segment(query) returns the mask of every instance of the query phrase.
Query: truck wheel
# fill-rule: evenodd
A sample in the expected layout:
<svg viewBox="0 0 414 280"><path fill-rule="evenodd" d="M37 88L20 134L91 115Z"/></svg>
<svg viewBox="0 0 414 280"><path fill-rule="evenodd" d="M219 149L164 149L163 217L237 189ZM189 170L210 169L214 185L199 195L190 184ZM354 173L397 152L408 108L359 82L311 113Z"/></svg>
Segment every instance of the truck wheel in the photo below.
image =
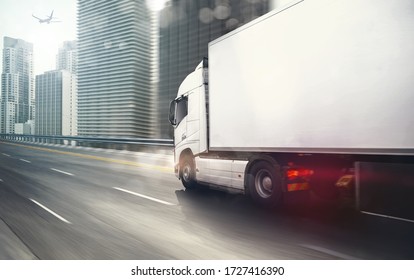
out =
<svg viewBox="0 0 414 280"><path fill-rule="evenodd" d="M248 186L248 190L254 202L258 204L267 208L272 208L276 206L281 202L283 193L282 190L282 177L280 173L280 167L276 165L276 166L264 161L257 162L259 163L254 164L249 173L247 182Z"/></svg>
<svg viewBox="0 0 414 280"><path fill-rule="evenodd" d="M195 169L193 159L188 156L186 156L183 161L182 163L180 176L183 186L188 189L192 189L196 187L198 185L197 184L195 180Z"/></svg>

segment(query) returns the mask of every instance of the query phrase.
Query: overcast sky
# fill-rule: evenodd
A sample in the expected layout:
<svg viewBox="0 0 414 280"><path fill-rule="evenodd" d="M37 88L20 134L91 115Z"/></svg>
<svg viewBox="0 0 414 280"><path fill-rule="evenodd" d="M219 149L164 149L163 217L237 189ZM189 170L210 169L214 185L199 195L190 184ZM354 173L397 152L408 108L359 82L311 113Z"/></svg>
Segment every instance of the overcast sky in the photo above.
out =
<svg viewBox="0 0 414 280"><path fill-rule="evenodd" d="M59 46L63 41L72 40L76 40L76 0L0 0L0 17L1 21L0 28L0 48L2 53L3 47L3 36L21 39L33 43L34 59L34 71L35 75L45 73L43 72L55 69L55 61ZM48 24L44 23L40 24L37 19L33 18L32 14L40 18L46 18L50 13L54 9L54 15L60 22ZM2 57L0 60L1 72L2 70Z"/></svg>

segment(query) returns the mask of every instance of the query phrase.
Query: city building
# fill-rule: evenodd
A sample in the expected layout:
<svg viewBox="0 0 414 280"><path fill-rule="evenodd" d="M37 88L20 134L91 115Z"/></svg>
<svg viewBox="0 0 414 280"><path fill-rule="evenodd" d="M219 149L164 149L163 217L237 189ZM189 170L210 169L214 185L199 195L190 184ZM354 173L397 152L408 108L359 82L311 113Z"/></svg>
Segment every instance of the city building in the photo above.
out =
<svg viewBox="0 0 414 280"><path fill-rule="evenodd" d="M15 126L15 134L23 134L27 135L34 134L34 120L29 120L25 123L16 123Z"/></svg>
<svg viewBox="0 0 414 280"><path fill-rule="evenodd" d="M78 131L79 135L152 138L155 134L157 121L155 117L155 111L157 66L155 62L157 50L156 45L156 19L153 12L148 8L145 1L123 0L116 1L78 0Z"/></svg>
<svg viewBox="0 0 414 280"><path fill-rule="evenodd" d="M56 56L56 70L67 70L73 74L77 74L77 41L64 41L60 47Z"/></svg>
<svg viewBox="0 0 414 280"><path fill-rule="evenodd" d="M159 23L159 81L157 105L159 128L157 135L160 138L172 138L173 131L171 126L168 121L169 103L176 97L179 86L186 76L193 71L203 58L208 56L208 43L223 35L268 12L271 7L279 6L276 1L262 0L172 0L166 2L165 7L160 11L158 25Z"/></svg>
<svg viewBox="0 0 414 280"><path fill-rule="evenodd" d="M21 39L17 39L9 37L4 37L3 52L3 67L1 77L1 86L0 117L0 133L15 133L15 123L25 123L29 120L33 120L35 114L34 101L35 103L33 69L33 45Z"/></svg>
<svg viewBox="0 0 414 280"><path fill-rule="evenodd" d="M36 108L35 131L35 135L61 135L70 136L77 135L77 109L76 105L77 101L76 90L76 76L67 70L52 70L36 76Z"/></svg>

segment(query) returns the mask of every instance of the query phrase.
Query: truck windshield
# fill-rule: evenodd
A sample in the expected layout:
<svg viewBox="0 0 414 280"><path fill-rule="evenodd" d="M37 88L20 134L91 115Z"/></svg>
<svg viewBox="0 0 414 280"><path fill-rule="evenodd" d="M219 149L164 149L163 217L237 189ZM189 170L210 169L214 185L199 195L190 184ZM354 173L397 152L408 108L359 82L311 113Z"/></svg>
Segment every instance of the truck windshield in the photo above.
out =
<svg viewBox="0 0 414 280"><path fill-rule="evenodd" d="M176 106L177 104L176 100L172 100L174 101L171 101L170 106L169 117L169 121L171 125L175 125L176 124L175 117Z"/></svg>

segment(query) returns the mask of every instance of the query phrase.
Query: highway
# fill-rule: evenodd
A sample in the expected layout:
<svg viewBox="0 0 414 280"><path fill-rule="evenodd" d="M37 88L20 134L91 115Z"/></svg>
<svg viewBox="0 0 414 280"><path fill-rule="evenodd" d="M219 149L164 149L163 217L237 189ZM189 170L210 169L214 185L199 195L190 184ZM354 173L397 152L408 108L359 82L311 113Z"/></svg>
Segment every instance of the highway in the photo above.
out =
<svg viewBox="0 0 414 280"><path fill-rule="evenodd" d="M397 221L354 213L314 199L305 210L293 202L280 209L270 211L254 206L247 197L206 189L186 191L174 174L172 153L157 154L20 143L0 142L0 259L94 260L105 259L171 260L180 259L294 259L414 259L414 223Z"/></svg>

